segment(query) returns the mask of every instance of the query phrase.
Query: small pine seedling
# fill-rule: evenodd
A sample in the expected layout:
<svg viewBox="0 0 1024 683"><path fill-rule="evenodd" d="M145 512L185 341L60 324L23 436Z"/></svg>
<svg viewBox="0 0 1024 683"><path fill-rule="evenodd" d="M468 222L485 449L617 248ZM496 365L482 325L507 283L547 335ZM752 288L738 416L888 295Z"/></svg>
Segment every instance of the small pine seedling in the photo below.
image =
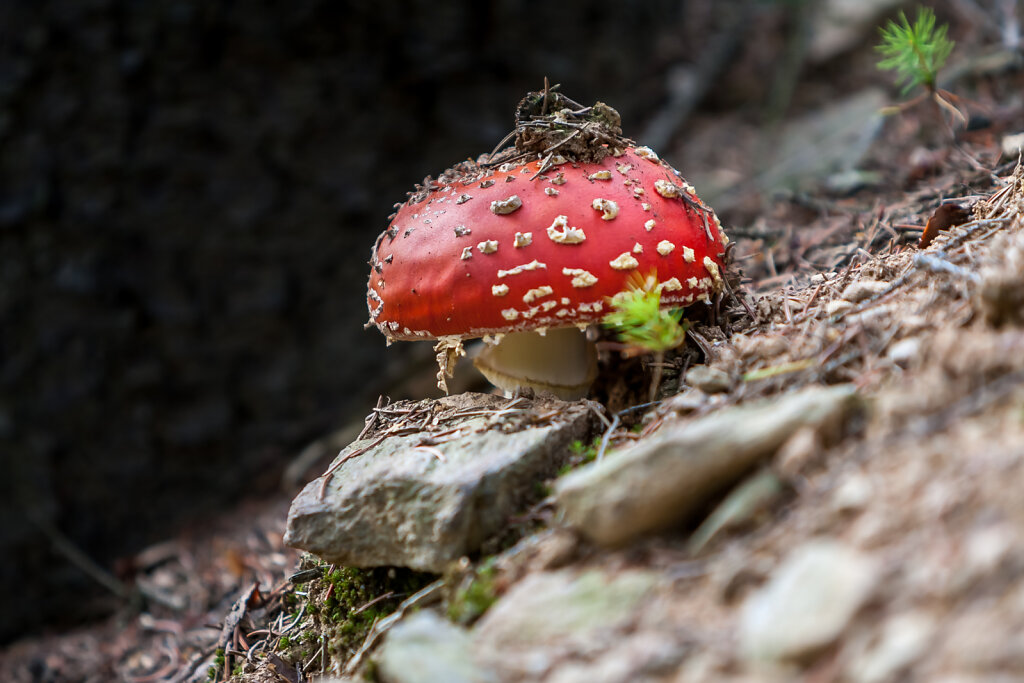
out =
<svg viewBox="0 0 1024 683"><path fill-rule="evenodd" d="M938 71L943 65L954 47L954 42L947 38L947 25L936 26L936 17L930 8L920 7L913 25L901 10L898 23L890 20L886 26L879 29L882 41L875 49L885 57L877 65L880 70L895 70L898 83L904 83L901 91L905 94L919 86L924 86L930 94L937 91L936 80Z"/></svg>
<svg viewBox="0 0 1024 683"><path fill-rule="evenodd" d="M661 309L660 290L645 285L656 282L656 278L647 278L647 282L639 286L632 283L612 305L614 310L606 315L602 322L605 326L615 330L623 343L643 351L660 353L677 346L684 341L687 324L681 322L682 312L678 310L669 311Z"/></svg>

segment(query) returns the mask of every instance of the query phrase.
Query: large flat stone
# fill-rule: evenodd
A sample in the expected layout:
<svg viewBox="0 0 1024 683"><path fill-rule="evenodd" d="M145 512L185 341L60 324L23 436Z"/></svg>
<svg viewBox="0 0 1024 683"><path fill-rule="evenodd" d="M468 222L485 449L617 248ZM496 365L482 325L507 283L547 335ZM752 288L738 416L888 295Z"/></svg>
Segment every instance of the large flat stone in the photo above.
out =
<svg viewBox="0 0 1024 683"><path fill-rule="evenodd" d="M348 455L373 444L374 438L352 443L334 461L344 460L324 486L322 477L309 483L294 500L289 513L285 543L344 566L406 566L418 570L440 572L452 561L478 549L484 540L507 526L509 517L521 511L536 495L537 483L554 474L567 455L570 442L589 436L592 414L585 404L564 402L553 399L521 400L516 411L497 414L509 400L485 394L465 394L417 404L433 412L425 429L401 436L391 436L356 457Z"/></svg>
<svg viewBox="0 0 1024 683"><path fill-rule="evenodd" d="M709 500L751 470L759 461L775 452L796 430L807 427L826 435L842 426L860 404L851 386L815 387L755 405L725 409L703 418L676 426L664 426L659 432L632 447L609 454L604 460L578 469L559 481L556 495L566 521L596 543L611 546L621 545L645 534L665 529L682 523Z"/></svg>

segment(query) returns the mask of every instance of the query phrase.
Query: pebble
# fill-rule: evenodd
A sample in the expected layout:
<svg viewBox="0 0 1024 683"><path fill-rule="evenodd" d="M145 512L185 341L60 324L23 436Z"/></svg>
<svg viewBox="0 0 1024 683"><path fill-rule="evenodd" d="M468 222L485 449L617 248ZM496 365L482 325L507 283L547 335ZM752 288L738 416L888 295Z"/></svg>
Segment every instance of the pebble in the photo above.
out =
<svg viewBox="0 0 1024 683"><path fill-rule="evenodd" d="M434 681L445 681L451 683L480 683L497 680L493 673L482 668L473 661L471 639L466 631L427 609L410 615L392 628L381 648L377 660L380 678L387 683L430 683Z"/></svg>
<svg viewBox="0 0 1024 683"><path fill-rule="evenodd" d="M859 280L847 286L841 294L841 298L853 303L858 303L876 295L888 288L890 283L882 281L870 280Z"/></svg>
<svg viewBox="0 0 1024 683"><path fill-rule="evenodd" d="M920 356L921 342L920 338L913 337L900 340L892 345L887 352L887 357L895 364L901 367L905 368L916 358Z"/></svg>
<svg viewBox="0 0 1024 683"><path fill-rule="evenodd" d="M707 394L724 393L730 390L732 383L728 374L720 369L705 365L695 365L688 370L686 374L686 383L699 389Z"/></svg>
<svg viewBox="0 0 1024 683"><path fill-rule="evenodd" d="M833 272L827 273L816 273L810 277L810 283L816 285L817 285L834 278L837 274Z"/></svg>
<svg viewBox="0 0 1024 683"><path fill-rule="evenodd" d="M663 403L663 407L666 412L672 412L680 414L685 414L693 412L705 406L708 402L708 395L694 387L689 387L668 399Z"/></svg>
<svg viewBox="0 0 1024 683"><path fill-rule="evenodd" d="M855 683L880 683L884 681L897 680L897 676L921 656L934 636L939 620L938 616L917 612L910 612L897 615L887 620L880 632L870 645L854 654L847 669L848 678Z"/></svg>
<svg viewBox="0 0 1024 683"><path fill-rule="evenodd" d="M823 446L816 430L810 427L801 427L792 434L781 446L775 456L774 461L775 467L782 476L788 478L794 478L803 471L813 459L822 453Z"/></svg>
<svg viewBox="0 0 1024 683"><path fill-rule="evenodd" d="M739 339L734 338L733 343L744 358L755 360L774 358L780 356L790 349L792 343L782 335L774 334L762 335Z"/></svg>
<svg viewBox="0 0 1024 683"><path fill-rule="evenodd" d="M834 509L840 512L850 512L862 510L869 504L874 491L873 485L868 477L858 473L845 478L834 491L832 501Z"/></svg>
<svg viewBox="0 0 1024 683"><path fill-rule="evenodd" d="M1001 142L1002 153L1007 158L1016 158L1024 148L1024 132L1004 136Z"/></svg>
<svg viewBox="0 0 1024 683"><path fill-rule="evenodd" d="M850 309L854 306L850 301L843 299L837 299L831 301L826 304L826 313L830 316L840 314Z"/></svg>
<svg viewBox="0 0 1024 683"><path fill-rule="evenodd" d="M477 662L501 674L501 680L530 681L546 679L545 675L569 653L582 660L595 659L621 644L630 626L652 598L661 577L652 572L633 570L614 572L592 569L581 572L571 570L531 573L513 585L487 612L472 630L472 650Z"/></svg>
<svg viewBox="0 0 1024 683"><path fill-rule="evenodd" d="M809 657L835 641L842 633L870 595L877 579L878 569L874 561L858 551L834 541L816 539L797 548L777 567L768 583L746 601L741 612L739 629L742 652L747 659L758 661L799 660Z"/></svg>

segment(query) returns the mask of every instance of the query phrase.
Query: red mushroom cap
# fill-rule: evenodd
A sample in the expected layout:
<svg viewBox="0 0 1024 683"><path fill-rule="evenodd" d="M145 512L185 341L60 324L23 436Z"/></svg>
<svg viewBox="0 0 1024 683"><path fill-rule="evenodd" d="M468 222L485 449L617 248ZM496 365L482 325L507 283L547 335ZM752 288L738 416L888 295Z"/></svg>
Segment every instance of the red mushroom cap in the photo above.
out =
<svg viewBox="0 0 1024 683"><path fill-rule="evenodd" d="M626 289L631 278L655 274L664 307L681 307L699 300L707 301L722 288L723 257L727 240L718 219L676 171L645 147L630 147L597 163L565 162L554 166L539 159L517 165L505 164L493 170L482 169L441 185L433 184L403 204L374 247L368 293L370 318L389 339L420 340L444 337L469 338L493 334L585 324L600 320L609 309L609 299Z"/></svg>

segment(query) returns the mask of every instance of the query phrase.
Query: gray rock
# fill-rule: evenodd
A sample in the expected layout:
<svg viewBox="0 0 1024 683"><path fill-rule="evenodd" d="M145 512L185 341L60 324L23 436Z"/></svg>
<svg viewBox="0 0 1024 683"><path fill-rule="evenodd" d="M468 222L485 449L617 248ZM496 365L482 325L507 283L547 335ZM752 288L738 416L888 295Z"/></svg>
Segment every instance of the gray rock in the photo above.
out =
<svg viewBox="0 0 1024 683"><path fill-rule="evenodd" d="M477 626L475 634L478 644L502 646L540 646L554 638L576 638L584 640L595 630L608 628L631 618L633 609L654 586L657 579L655 574L643 571L627 571L611 575L596 569L580 573L569 569L528 575L518 583L490 609Z"/></svg>
<svg viewBox="0 0 1024 683"><path fill-rule="evenodd" d="M393 627L381 647L377 660L380 677L385 683L434 683L440 681L448 683L483 683L496 680L495 676L474 662L470 636L466 631L429 610L424 610L411 615Z"/></svg>
<svg viewBox="0 0 1024 683"><path fill-rule="evenodd" d="M720 369L704 365L695 365L687 371L685 379L687 384L697 388L704 392L709 394L726 392L730 390L732 383L728 374Z"/></svg>
<svg viewBox="0 0 1024 683"><path fill-rule="evenodd" d="M869 596L876 582L878 567L874 560L850 548L832 541L812 541L794 550L775 571L769 582L746 601L741 612L740 637L742 651L749 660L793 660L810 656L836 640Z"/></svg>
<svg viewBox="0 0 1024 683"><path fill-rule="evenodd" d="M569 653L597 655L620 640L625 626L632 622L641 603L650 595L658 580L654 573L642 571L628 571L612 574L597 569L581 572L566 570L530 574L516 584L487 612L474 629L473 640L479 656L511 680L536 680L555 663Z"/></svg>
<svg viewBox="0 0 1024 683"><path fill-rule="evenodd" d="M707 500L733 483L761 460L770 455L798 429L807 426L821 432L830 432L841 426L860 403L849 385L827 388L816 387L753 406L726 409L703 418L677 426L664 426L660 432L630 448L612 453L599 462L581 468L563 478L558 484L556 496L565 519L595 543L612 546L623 544L643 534L669 528L684 521Z"/></svg>
<svg viewBox="0 0 1024 683"><path fill-rule="evenodd" d="M763 191L770 192L786 189L805 189L816 186L822 179L837 173L856 169L881 129L883 118L879 110L886 104L886 96L880 89L870 88L859 91L787 124L781 132L771 161L756 181Z"/></svg>
<svg viewBox="0 0 1024 683"><path fill-rule="evenodd" d="M610 647L604 649L593 659L562 662L545 678L545 683L652 683L656 681L677 680L671 676L690 652L691 646L681 641L678 633L667 633L656 630L643 630L622 637Z"/></svg>
<svg viewBox="0 0 1024 683"><path fill-rule="evenodd" d="M885 681L898 680L897 676L923 655L931 642L941 620L938 615L921 612L910 612L896 615L887 621L868 647L854 650L852 656L848 658L847 677L857 683L881 683Z"/></svg>
<svg viewBox="0 0 1024 683"><path fill-rule="evenodd" d="M808 56L813 63L821 63L833 58L863 42L875 34L884 14L899 4L898 0L824 0L818 4L812 20L813 28L809 32Z"/></svg>
<svg viewBox="0 0 1024 683"><path fill-rule="evenodd" d="M335 462L343 461L324 486L324 477L308 483L291 504L284 543L346 566L406 566L417 570L442 572L451 561L478 549L483 541L506 526L508 518L536 497L536 484L554 473L567 454L570 442L588 436L593 413L583 404L551 400L520 401L512 411L498 412L509 403L506 399L484 394L462 394L419 404L433 411L434 439L428 430L388 437L375 446L372 440L356 441L341 452Z"/></svg>

